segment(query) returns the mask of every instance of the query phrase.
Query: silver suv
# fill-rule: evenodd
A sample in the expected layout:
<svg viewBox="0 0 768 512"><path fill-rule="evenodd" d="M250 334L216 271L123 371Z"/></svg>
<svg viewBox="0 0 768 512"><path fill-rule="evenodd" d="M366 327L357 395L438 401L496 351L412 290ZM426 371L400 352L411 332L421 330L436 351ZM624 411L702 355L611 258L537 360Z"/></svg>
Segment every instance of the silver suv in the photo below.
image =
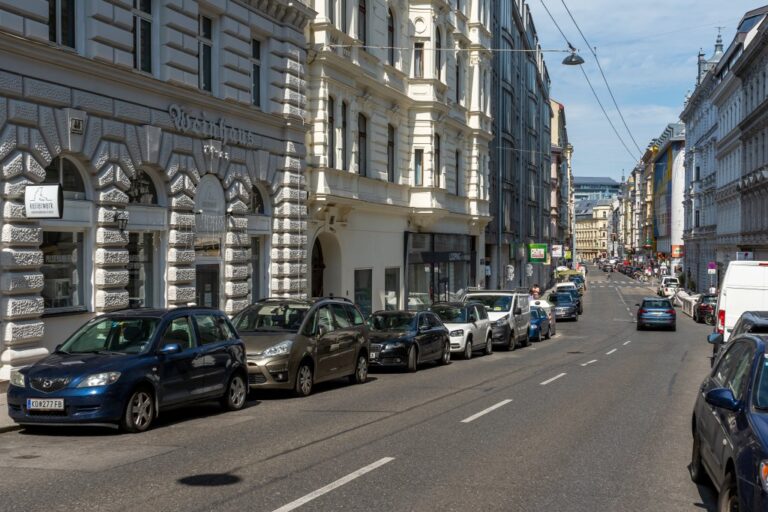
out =
<svg viewBox="0 0 768 512"><path fill-rule="evenodd" d="M338 298L301 299L271 298L261 300L249 306L234 317L233 322L246 347L246 353L249 385L251 389L291 389L301 396L309 395L315 383L346 377L353 383L362 383L367 380L370 345L367 328L362 315L356 306L347 300Z"/></svg>
<svg viewBox="0 0 768 512"><path fill-rule="evenodd" d="M465 302L473 301L479 302L484 305L491 323L492 333L492 341L494 345L499 345L509 350L514 350L519 346L525 346L529 345L530 307L527 291L511 291L499 290L497 291L475 291L467 293L464 298Z"/></svg>

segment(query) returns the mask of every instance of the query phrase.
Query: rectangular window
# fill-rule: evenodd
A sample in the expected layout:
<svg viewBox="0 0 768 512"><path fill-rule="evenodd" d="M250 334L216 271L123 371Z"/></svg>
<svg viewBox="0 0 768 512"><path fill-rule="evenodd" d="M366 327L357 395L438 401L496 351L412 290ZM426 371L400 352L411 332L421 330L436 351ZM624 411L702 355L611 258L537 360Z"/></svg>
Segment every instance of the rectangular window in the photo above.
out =
<svg viewBox="0 0 768 512"><path fill-rule="evenodd" d="M152 73L152 9L151 11L152 4L151 0L134 0L132 13L133 15L133 31L134 54L134 68L148 73Z"/></svg>
<svg viewBox="0 0 768 512"><path fill-rule="evenodd" d="M395 310L399 309L400 287L399 278L400 280L400 268L387 268L385 271L385 289L384 306L386 310Z"/></svg>
<svg viewBox="0 0 768 512"><path fill-rule="evenodd" d="M455 153L455 170L456 168L455 177L455 184L454 182L455 190L455 195L460 195L461 165L461 155L458 149Z"/></svg>
<svg viewBox="0 0 768 512"><path fill-rule="evenodd" d="M199 88L205 91L212 92L212 57L213 35L213 24L212 19L200 14L199 19L198 46L199 54Z"/></svg>
<svg viewBox="0 0 768 512"><path fill-rule="evenodd" d="M440 188L441 186L441 167L440 154L441 150L440 143L440 137L437 133L434 136L434 173L433 182L435 187Z"/></svg>
<svg viewBox="0 0 768 512"><path fill-rule="evenodd" d="M423 65L424 65L423 61L424 43L420 42L416 42L414 46L414 76L417 78L422 78L424 71Z"/></svg>
<svg viewBox="0 0 768 512"><path fill-rule="evenodd" d="M251 285L252 301L262 298L261 283L262 265L261 242L260 238L255 237L251 239L251 263L252 267L251 278Z"/></svg>
<svg viewBox="0 0 768 512"><path fill-rule="evenodd" d="M75 38L75 0L48 0L49 22L49 40L54 43L72 48L76 47Z"/></svg>
<svg viewBox="0 0 768 512"><path fill-rule="evenodd" d="M387 161L388 181L394 184L395 180L395 129L392 125L388 125L388 133L387 156Z"/></svg>
<svg viewBox="0 0 768 512"><path fill-rule="evenodd" d="M366 317L372 313L372 269L361 269L354 271L354 291L355 303L365 317Z"/></svg>
<svg viewBox="0 0 768 512"><path fill-rule="evenodd" d="M367 176L367 119L363 114L359 114L358 119L358 145L357 160L358 172L360 176Z"/></svg>
<svg viewBox="0 0 768 512"><path fill-rule="evenodd" d="M416 149L414 155L414 186L422 186L423 182L423 149Z"/></svg>
<svg viewBox="0 0 768 512"><path fill-rule="evenodd" d="M130 233L128 245L129 262L128 269L129 281L127 287L130 305L138 307L153 307L157 306L154 299L155 295L154 251L153 234L149 233Z"/></svg>
<svg viewBox="0 0 768 512"><path fill-rule="evenodd" d="M86 281L84 273L84 260L83 233L61 232L51 232L45 231L43 235L43 240L40 248L44 258L41 270L44 278L43 295L45 312L86 311L83 286Z"/></svg>
<svg viewBox="0 0 768 512"><path fill-rule="evenodd" d="M261 97L262 71L261 42L254 39L252 42L251 66L252 70L252 101L253 105L260 107L262 106Z"/></svg>
<svg viewBox="0 0 768 512"><path fill-rule="evenodd" d="M700 212L699 210L695 210L694 215L695 215L694 226L695 227L700 227Z"/></svg>
<svg viewBox="0 0 768 512"><path fill-rule="evenodd" d="M335 168L336 164L335 159L336 144L335 135L335 102L333 98L329 97L328 100L328 104L327 141L327 150L328 168Z"/></svg>
<svg viewBox="0 0 768 512"><path fill-rule="evenodd" d="M348 125L347 121L348 117L348 107L346 102L342 102L342 110L341 115L342 115L341 138L341 148L342 170L348 170L348 142Z"/></svg>

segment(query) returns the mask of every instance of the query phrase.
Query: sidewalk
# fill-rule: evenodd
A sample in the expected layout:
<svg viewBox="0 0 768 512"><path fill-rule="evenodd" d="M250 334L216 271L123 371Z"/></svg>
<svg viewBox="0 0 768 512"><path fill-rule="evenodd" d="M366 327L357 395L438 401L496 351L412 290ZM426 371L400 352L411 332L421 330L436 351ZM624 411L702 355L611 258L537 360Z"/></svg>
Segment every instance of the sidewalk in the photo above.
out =
<svg viewBox="0 0 768 512"><path fill-rule="evenodd" d="M4 391L0 395L0 433L18 429L20 428L17 424L12 421L8 415L7 402L7 395Z"/></svg>

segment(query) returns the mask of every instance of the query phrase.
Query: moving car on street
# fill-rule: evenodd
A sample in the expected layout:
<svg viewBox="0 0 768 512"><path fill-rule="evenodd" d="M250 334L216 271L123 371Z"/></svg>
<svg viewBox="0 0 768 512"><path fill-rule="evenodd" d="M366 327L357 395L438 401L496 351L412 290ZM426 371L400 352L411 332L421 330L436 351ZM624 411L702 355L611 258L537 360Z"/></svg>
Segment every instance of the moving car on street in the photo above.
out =
<svg viewBox="0 0 768 512"><path fill-rule="evenodd" d="M571 292L553 293L549 296L548 300L554 304L555 316L556 320L571 319L578 322L579 316L579 307Z"/></svg>
<svg viewBox="0 0 768 512"><path fill-rule="evenodd" d="M528 336L530 325L530 307L527 289L518 291L493 291L471 292L465 296L464 301L479 301L484 305L491 322L493 344L497 344L508 350L514 350L521 345L528 345Z"/></svg>
<svg viewBox="0 0 768 512"><path fill-rule="evenodd" d="M7 396L9 416L17 423L24 425L76 425L119 426L127 432L140 432L148 430L160 411L205 400L219 400L227 410L243 409L247 398L245 348L236 331L223 312L211 308L192 307L166 310L158 309L137 309L120 311L98 316L86 323L47 357L28 367L12 372Z"/></svg>
<svg viewBox="0 0 768 512"><path fill-rule="evenodd" d="M529 332L529 339L541 342L544 339L551 339L551 327L548 315L542 308L534 306L535 307L531 307L531 324Z"/></svg>
<svg viewBox="0 0 768 512"><path fill-rule="evenodd" d="M416 372L420 363L434 361L444 365L450 361L451 350L448 330L434 313L427 311L388 310L375 312L369 317L367 322L370 329L371 346L370 361L371 366L379 367L392 366L405 368L411 372Z"/></svg>
<svg viewBox="0 0 768 512"><path fill-rule="evenodd" d="M702 384L693 410L692 425L693 447L689 470L694 482L702 484L712 483L718 492L718 510L737 511L768 510L768 440L768 355L765 350L768 337L751 334L735 336Z"/></svg>
<svg viewBox="0 0 768 512"><path fill-rule="evenodd" d="M675 331L676 329L676 312L670 299L665 298L645 297L641 304L636 304L639 308L637 312L637 322L636 326L637 330L641 330L647 327L665 327Z"/></svg>
<svg viewBox="0 0 768 512"><path fill-rule="evenodd" d="M261 300L247 307L234 317L234 323L245 343L247 355L248 382L251 389L290 389L300 396L310 395L315 383L347 377L353 383L363 383L367 380L370 345L364 318L356 306L346 299L334 298L296 299L271 298Z"/></svg>
<svg viewBox="0 0 768 512"><path fill-rule="evenodd" d="M432 305L430 310L437 315L449 331L450 340L452 353L461 353L464 359L471 359L474 351L482 350L486 355L492 354L492 340L490 322L487 313L483 304L478 302L458 303L439 302Z"/></svg>

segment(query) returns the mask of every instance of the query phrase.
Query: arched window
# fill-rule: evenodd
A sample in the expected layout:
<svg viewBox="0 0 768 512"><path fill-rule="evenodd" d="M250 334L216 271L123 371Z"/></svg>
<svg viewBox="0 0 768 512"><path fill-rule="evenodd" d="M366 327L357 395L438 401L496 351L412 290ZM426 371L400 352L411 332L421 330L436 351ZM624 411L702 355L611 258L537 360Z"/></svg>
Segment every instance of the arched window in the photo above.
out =
<svg viewBox="0 0 768 512"><path fill-rule="evenodd" d="M62 157L56 157L45 170L46 174L43 184L62 184L63 198L73 200L86 200L85 186L82 176L74 163L67 159Z"/></svg>
<svg viewBox="0 0 768 512"><path fill-rule="evenodd" d="M251 212L254 214L265 214L265 204L261 193L259 189L254 185L251 190Z"/></svg>
<svg viewBox="0 0 768 512"><path fill-rule="evenodd" d="M362 42L363 46L367 44L367 28L366 5L366 0L358 0L358 39Z"/></svg>
<svg viewBox="0 0 768 512"><path fill-rule="evenodd" d="M394 17L391 9L388 9L388 15L387 20L388 26L387 63L392 66L396 65L395 64L395 36Z"/></svg>
<svg viewBox="0 0 768 512"><path fill-rule="evenodd" d="M127 194L129 199L129 203L133 204L154 205L158 205L158 195L153 181L147 173L142 170L137 169L135 177L131 180L131 184Z"/></svg>
<svg viewBox="0 0 768 512"><path fill-rule="evenodd" d="M367 119L364 114L359 114L358 119L358 145L357 160L358 172L360 176L367 176Z"/></svg>
<svg viewBox="0 0 768 512"><path fill-rule="evenodd" d="M442 60L442 44L441 33L439 29L436 29L435 44L435 78L439 80L441 78Z"/></svg>

